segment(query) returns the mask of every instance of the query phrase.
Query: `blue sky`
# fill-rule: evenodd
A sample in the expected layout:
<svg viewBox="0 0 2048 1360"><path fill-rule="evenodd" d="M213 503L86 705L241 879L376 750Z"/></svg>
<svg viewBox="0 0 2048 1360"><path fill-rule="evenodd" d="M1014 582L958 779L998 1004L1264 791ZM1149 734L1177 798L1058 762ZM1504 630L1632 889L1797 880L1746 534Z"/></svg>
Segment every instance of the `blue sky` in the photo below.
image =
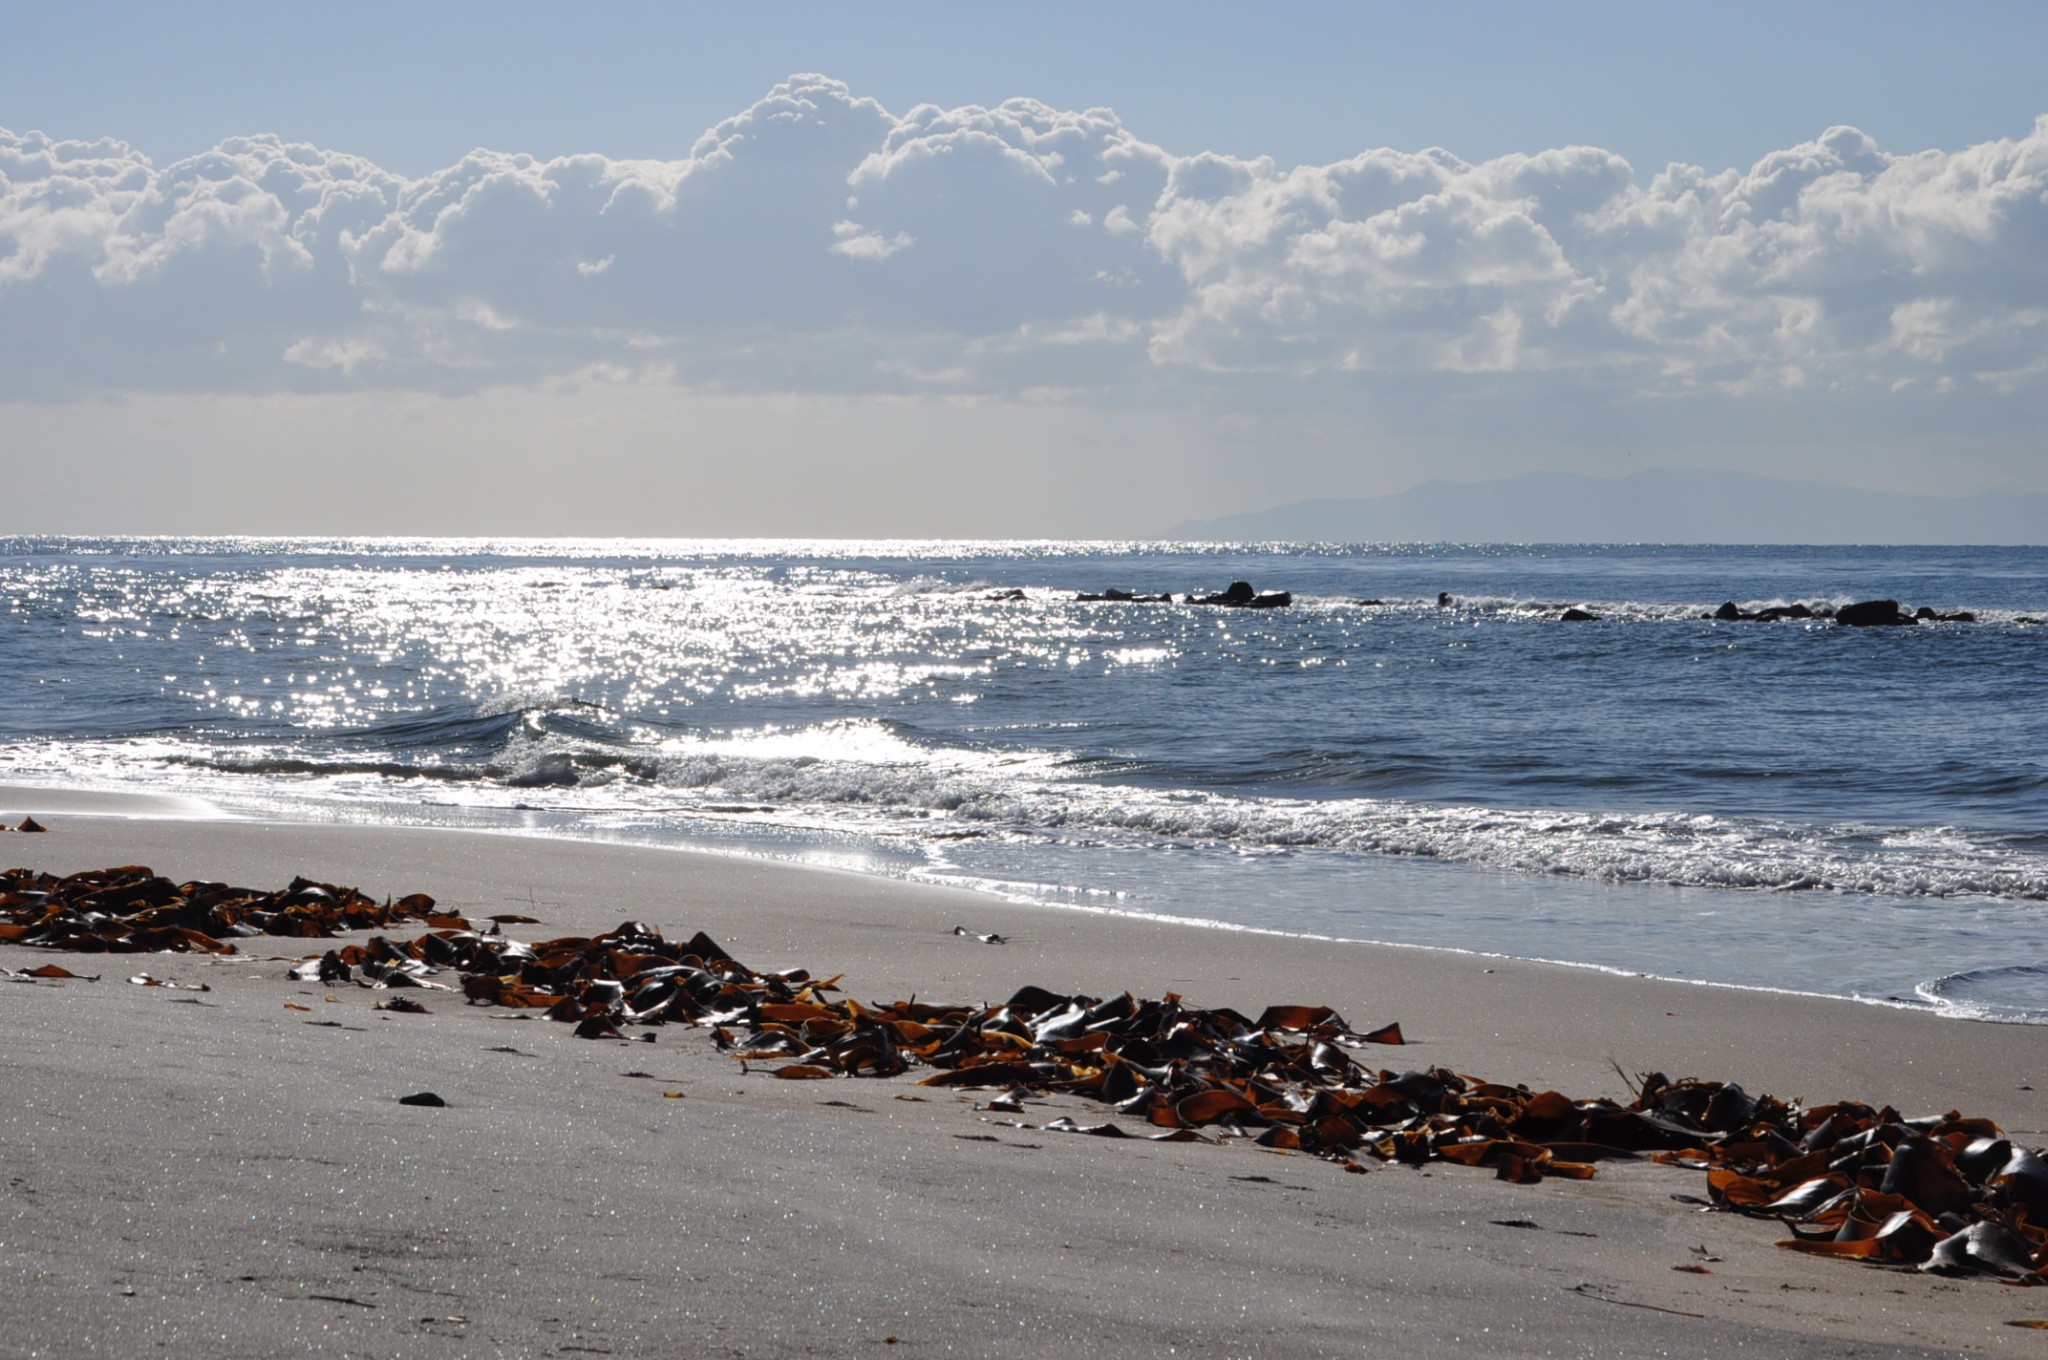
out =
<svg viewBox="0 0 2048 1360"><path fill-rule="evenodd" d="M62 523L16 498L3 529L467 532L1125 534L1265 504L1547 469L1615 473L1657 463L1738 468L1913 490L2048 489L2048 124L2048 7L1860 5L599 5L362 4L342 8L237 4L16 7L0 57L0 459L33 481Z"/></svg>
<svg viewBox="0 0 2048 1360"><path fill-rule="evenodd" d="M1022 94L1064 109L1107 105L1166 148L1325 163L1373 146L1444 147L1468 160L1585 142L1617 151L1646 173L1676 159L1713 167L1745 164L1844 122L1898 151L1957 146L2026 132L2047 98L2048 7L2037 4L1772 3L1370 4L1039 3L1031 6L615 3L581 6L514 0L489 5L372 1L341 6L141 3L14 7L0 51L0 125L68 137L120 136L161 161L193 154L230 135L268 132L366 156L399 173L427 174L477 146L549 156L595 149L617 156L681 156L699 133L795 71L824 71L899 113L918 103L991 104Z"/></svg>

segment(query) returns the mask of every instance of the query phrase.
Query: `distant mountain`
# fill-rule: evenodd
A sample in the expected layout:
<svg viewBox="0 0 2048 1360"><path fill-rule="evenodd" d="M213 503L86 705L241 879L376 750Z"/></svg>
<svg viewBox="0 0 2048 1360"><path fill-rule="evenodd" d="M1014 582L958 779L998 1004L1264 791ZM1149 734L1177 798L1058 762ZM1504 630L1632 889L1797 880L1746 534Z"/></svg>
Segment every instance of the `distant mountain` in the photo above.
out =
<svg viewBox="0 0 2048 1360"><path fill-rule="evenodd" d="M1398 494L1370 498L1307 500L1258 511L1178 524L1165 537L1203 540L1529 542L1579 543L2048 544L2048 495L1986 492L1968 497L1918 496L1732 472L1652 468L1619 478L1543 472L1469 485L1431 480Z"/></svg>

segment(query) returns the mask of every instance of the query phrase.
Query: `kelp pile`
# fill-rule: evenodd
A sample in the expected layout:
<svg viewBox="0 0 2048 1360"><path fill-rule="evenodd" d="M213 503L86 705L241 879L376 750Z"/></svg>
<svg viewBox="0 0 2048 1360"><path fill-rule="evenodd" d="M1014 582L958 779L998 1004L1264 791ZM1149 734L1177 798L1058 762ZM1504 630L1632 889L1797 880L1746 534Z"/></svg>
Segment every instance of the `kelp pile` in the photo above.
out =
<svg viewBox="0 0 2048 1360"><path fill-rule="evenodd" d="M1779 1245L1802 1253L1914 1266L1939 1273L1991 1272L2019 1283L2048 1283L2048 1160L2009 1141L1995 1122L1956 1113L1908 1120L1892 1109L1845 1102L1806 1109L1744 1096L1732 1103L1731 1118L1707 1122L1713 1136L1658 1159L1707 1169L1712 1200L1722 1208L1780 1219L1794 1235ZM1666 1086L1654 1093L1646 1080L1643 1099L1667 1100L1682 1088Z"/></svg>
<svg viewBox="0 0 2048 1360"><path fill-rule="evenodd" d="M421 893L381 905L358 891L299 878L283 891L265 892L209 882L173 883L143 866L122 866L59 877L18 869L0 872L0 942L91 952L186 952L234 954L234 938L264 935L305 938L334 937L346 931L420 924L465 930L469 924L463 917L436 915L433 899Z"/></svg>
<svg viewBox="0 0 2048 1360"><path fill-rule="evenodd" d="M1593 1177L1597 1161L1641 1156L1705 1170L1716 1207L1784 1221L1792 1250L1958 1274L1986 1271L2015 1283L2048 1283L2048 1160L2010 1143L1993 1121L1950 1114L1909 1121L1891 1109L1844 1102L1807 1109L1722 1082L1642 1076L1629 1104L1487 1081L1439 1068L1396 1071L1369 1064L1364 1055L1404 1043L1397 1023L1360 1031L1327 1006L1271 1005L1257 1015L1189 1005L1181 996L1092 998L1026 986L1001 1004L859 1003L802 968L763 973L743 965L702 932L679 944L631 920L601 935L522 943L498 928L531 918L503 915L482 931L420 894L380 906L356 891L302 880L270 895L208 883L173 884L135 866L56 879L19 870L0 876L0 940L65 949L234 951L233 936L317 936L418 921L428 930L410 941L375 938L304 959L293 977L376 986L454 987L431 979L452 972L468 1003L540 1011L586 1038L623 1038L625 1028L680 1024L708 1028L719 1050L788 1079L922 1075L920 1085L992 1092L986 1108L1018 1111L1024 1098L1065 1095L1098 1102L1163 1140L1247 1139L1272 1150L1314 1155L1359 1172L1371 1161L1486 1167L1510 1182ZM1060 1117L1046 1129L1111 1137L1135 1136L1115 1120L1088 1126Z"/></svg>

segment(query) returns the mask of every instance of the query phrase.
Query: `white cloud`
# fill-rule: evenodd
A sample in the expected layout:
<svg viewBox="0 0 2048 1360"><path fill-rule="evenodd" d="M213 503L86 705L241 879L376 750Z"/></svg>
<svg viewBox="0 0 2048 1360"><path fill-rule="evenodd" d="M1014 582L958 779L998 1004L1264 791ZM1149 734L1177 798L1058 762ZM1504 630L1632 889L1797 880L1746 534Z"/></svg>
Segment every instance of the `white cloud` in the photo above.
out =
<svg viewBox="0 0 2048 1360"><path fill-rule="evenodd" d="M351 376L357 368L385 359L387 355L375 344L359 340L319 339L308 337L288 347L283 356L287 362L318 369L339 369Z"/></svg>
<svg viewBox="0 0 2048 1360"><path fill-rule="evenodd" d="M1767 156L1745 171L1672 165L1644 182L1615 154L1579 146L1470 164L1442 151L1370 150L1331 165L1293 167L1214 154L1175 155L1141 139L1108 110L1060 111L1031 100L893 114L823 76L797 76L709 131L675 161L476 152L436 174L408 180L354 157L268 137L242 137L161 169L123 143L0 133L0 397L138 389L253 392L369 386L456 391L619 365L727 388L904 392L932 380L986 392L1102 389L1176 374L1571 374L1609 390L1759 392L1793 388L2012 391L2039 387L2048 361L2048 116L2018 139L1900 157L1849 127Z"/></svg>
<svg viewBox="0 0 2048 1360"><path fill-rule="evenodd" d="M914 244L915 239L902 231L889 238L878 232L864 230L859 223L848 220L835 224L834 235L838 238L830 248L833 253L856 259L881 260Z"/></svg>
<svg viewBox="0 0 2048 1360"><path fill-rule="evenodd" d="M1767 157L1745 175L1675 167L1601 217L1600 236L1627 288L1612 312L1618 329L1674 372L1691 380L1738 381L1791 363L1851 381L1879 383L1993 372L2042 353L2037 316L2048 301L2048 116L2024 139L1983 144L1957 152L1891 157L1854 129L1833 128L1820 139Z"/></svg>

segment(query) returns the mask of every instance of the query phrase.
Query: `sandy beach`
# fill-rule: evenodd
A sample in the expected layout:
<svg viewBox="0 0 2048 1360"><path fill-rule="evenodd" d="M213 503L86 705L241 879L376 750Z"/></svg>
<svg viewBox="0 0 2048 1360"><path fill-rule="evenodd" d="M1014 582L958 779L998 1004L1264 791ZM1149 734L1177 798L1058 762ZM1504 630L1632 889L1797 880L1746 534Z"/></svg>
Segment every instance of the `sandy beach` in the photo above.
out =
<svg viewBox="0 0 2048 1360"><path fill-rule="evenodd" d="M1703 1174L1644 1161L1603 1163L1592 1181L1511 1185L1480 1169L1384 1165L1364 1175L1240 1142L1208 1145L1072 1137L1042 1127L1061 1113L1096 1122L1104 1110L1070 1097L1029 1102L1021 1115L978 1110L976 1095L895 1079L782 1082L718 1053L703 1032L668 1025L653 1043L581 1040L566 1026L433 993L426 1016L375 1011L381 993L289 979L311 942L254 938L236 960L0 949L10 970L54 961L100 980L0 984L6 1026L0 1356L1086 1355L2035 1355L2041 1333L2009 1324L2048 1315L2048 1294L1790 1254L1775 1223L1702 1210ZM678 938L702 929L753 967L805 966L862 999L1001 1000L1023 984L1096 995L1181 993L1200 1005L1328 1004L1361 1028L1398 1020L1409 1043L1380 1057L1392 1068L1439 1067L1581 1097L1628 1095L1619 1071L1733 1079L1754 1093L1990 1116L2029 1147L2048 1143L2048 1047L2039 1028L1968 1023L1852 1003L1659 982L1467 954L1255 935L1044 908L885 880L671 851L478 834L194 819L191 805L5 789L0 816L36 815L48 834L0 836L4 864L63 873L118 864L274 889L301 875L385 896L424 891L457 912L532 914L524 938L590 934L639 918ZM205 991L126 985L139 971ZM420 1090L443 1096L443 1109L398 1104Z"/></svg>

